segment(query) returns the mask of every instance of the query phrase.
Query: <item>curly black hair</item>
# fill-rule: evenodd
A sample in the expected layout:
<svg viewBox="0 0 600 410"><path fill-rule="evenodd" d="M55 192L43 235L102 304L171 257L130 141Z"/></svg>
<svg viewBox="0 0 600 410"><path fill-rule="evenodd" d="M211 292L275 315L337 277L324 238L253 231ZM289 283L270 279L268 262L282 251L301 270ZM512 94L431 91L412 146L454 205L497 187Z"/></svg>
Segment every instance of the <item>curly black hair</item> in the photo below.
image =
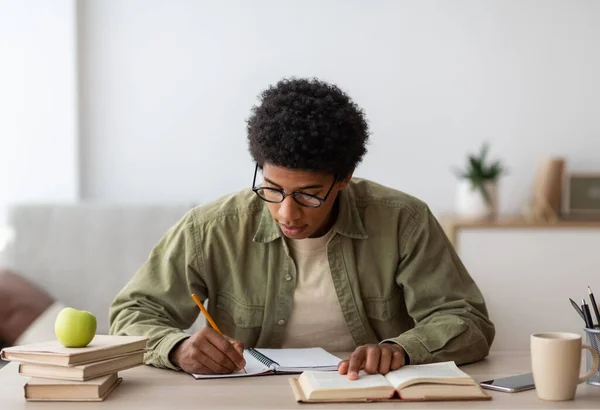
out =
<svg viewBox="0 0 600 410"><path fill-rule="evenodd" d="M342 178L350 174L361 161L365 153L369 135L368 126L362 109L357 105L337 86L317 79L302 79L293 78L280 80L275 86L271 86L261 93L261 104L253 107L247 126L249 149L254 161L262 168L265 163L283 167L332 174Z"/></svg>

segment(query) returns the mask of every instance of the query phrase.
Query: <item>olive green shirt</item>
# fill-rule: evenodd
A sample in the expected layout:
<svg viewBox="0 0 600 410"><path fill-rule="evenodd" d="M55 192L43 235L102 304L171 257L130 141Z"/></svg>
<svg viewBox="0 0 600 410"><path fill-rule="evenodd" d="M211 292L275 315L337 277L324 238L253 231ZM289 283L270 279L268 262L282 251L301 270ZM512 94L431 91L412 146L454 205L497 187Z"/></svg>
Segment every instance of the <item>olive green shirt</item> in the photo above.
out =
<svg viewBox="0 0 600 410"><path fill-rule="evenodd" d="M487 355L495 333L494 326L489 319L484 299L477 286L464 267L437 221L425 204L414 197L369 181L355 178L338 196L338 216L333 228L334 234L326 249L336 293L346 322L356 346L391 341L400 344L406 351L412 364L451 360L460 364L479 360ZM207 309L224 334L244 342L246 347L281 347L292 308L297 272L282 234L264 202L249 189L191 210L167 232L152 251L148 259L114 300L110 310L110 330L112 334L148 336L150 349L145 358L146 363L159 367L178 369L168 358L174 345L190 335L181 330L190 328L200 312L190 295L195 292L202 301L208 299Z"/></svg>

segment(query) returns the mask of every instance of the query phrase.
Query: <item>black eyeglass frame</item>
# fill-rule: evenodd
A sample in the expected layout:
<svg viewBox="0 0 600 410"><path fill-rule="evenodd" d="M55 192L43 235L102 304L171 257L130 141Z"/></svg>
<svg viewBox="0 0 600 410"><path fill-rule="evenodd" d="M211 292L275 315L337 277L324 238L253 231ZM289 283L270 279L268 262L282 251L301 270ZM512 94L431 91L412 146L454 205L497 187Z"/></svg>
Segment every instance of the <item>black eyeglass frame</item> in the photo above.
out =
<svg viewBox="0 0 600 410"><path fill-rule="evenodd" d="M286 197L291 196L295 202L304 207L311 208L318 208L326 201L332 190L336 182L338 182L338 177L334 175L334 180L332 184L326 194L323 198L310 194L299 191L297 191L290 193L285 193L284 189L279 189L267 187L255 187L257 172L259 167L257 163L255 170L253 179L252 188L253 192L261 199L266 202L273 203L282 203ZM258 191L268 191L274 191L279 193L282 195L282 199L279 201L275 201L269 200L260 195ZM307 205L299 202L296 196L301 195L316 199L319 203L318 205L314 206Z"/></svg>

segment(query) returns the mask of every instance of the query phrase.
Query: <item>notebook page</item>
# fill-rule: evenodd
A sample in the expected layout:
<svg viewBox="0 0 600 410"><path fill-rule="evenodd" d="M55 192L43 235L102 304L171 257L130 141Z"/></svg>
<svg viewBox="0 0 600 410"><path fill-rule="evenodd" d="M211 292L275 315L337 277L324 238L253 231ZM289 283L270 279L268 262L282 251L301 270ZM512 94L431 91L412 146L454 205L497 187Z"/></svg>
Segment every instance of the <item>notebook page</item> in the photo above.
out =
<svg viewBox="0 0 600 410"><path fill-rule="evenodd" d="M417 365L409 365L388 373L386 376L390 383L397 388L407 384L405 383L418 379L432 381L460 384L473 384L472 378L457 367L454 361Z"/></svg>
<svg viewBox="0 0 600 410"><path fill-rule="evenodd" d="M337 366L341 359L329 353L323 349L318 347L316 348L278 349L261 348L255 349L272 360L277 363L276 369L282 371L296 370L299 371L311 369L324 370L337 370Z"/></svg>
<svg viewBox="0 0 600 410"><path fill-rule="evenodd" d="M244 358L246 362L246 366L245 367L246 373L242 370L237 371L233 373L227 374L192 374L193 377L197 379L209 379L224 378L239 377L254 376L267 373L272 370L267 367L260 362L245 350L244 353Z"/></svg>

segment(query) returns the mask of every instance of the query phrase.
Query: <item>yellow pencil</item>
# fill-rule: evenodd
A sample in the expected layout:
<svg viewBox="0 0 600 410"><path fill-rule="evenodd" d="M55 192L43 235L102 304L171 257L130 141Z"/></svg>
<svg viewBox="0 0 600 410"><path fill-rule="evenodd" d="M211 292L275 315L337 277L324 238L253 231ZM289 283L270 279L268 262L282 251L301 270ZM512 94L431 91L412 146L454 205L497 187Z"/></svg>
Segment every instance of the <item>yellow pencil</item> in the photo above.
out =
<svg viewBox="0 0 600 410"><path fill-rule="evenodd" d="M194 293L191 296L204 315L207 320L213 329L218 332L221 336L225 336L224 335L219 328L203 305ZM247 373L244 367L243 369L244 373Z"/></svg>

